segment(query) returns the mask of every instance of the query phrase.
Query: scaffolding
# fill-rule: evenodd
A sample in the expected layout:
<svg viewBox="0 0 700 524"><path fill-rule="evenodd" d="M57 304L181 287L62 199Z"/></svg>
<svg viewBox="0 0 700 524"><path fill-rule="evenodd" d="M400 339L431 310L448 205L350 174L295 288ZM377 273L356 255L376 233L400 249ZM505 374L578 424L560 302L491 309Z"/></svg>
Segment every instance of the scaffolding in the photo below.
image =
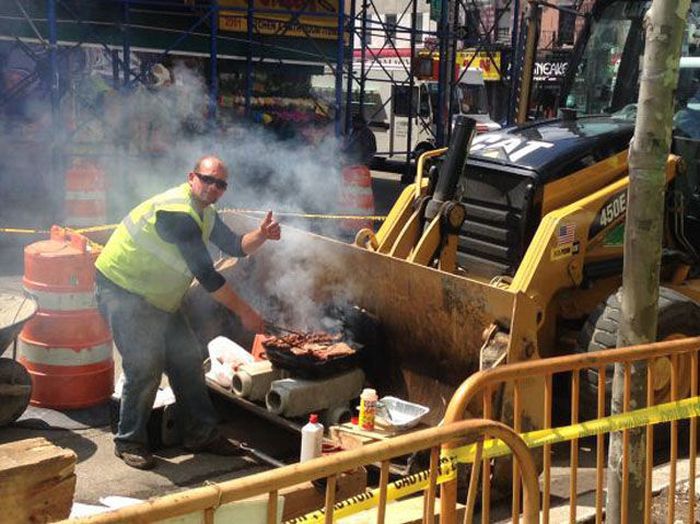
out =
<svg viewBox="0 0 700 524"><path fill-rule="evenodd" d="M359 50L349 49L357 60L349 70L346 92L346 106L350 108L354 97L359 110L371 124L380 114L388 112L392 124L398 107L407 106L409 116L399 139L392 133L390 145L378 154L400 163L399 170L406 173L418 153L429 148L441 147L448 144L458 98L451 94L458 88L469 68L478 66L477 60L489 62L489 69L494 78L512 80L510 73L510 50L516 48L521 0L498 0L489 4L475 0L459 0L431 2L430 27L424 28L425 14L418 12L419 0L408 0L402 4L395 2L397 18L389 20L378 7L378 0L351 0L351 17L348 30L354 37L351 42L360 44ZM431 94L434 107L431 113L416 104L422 93L418 89L419 70L426 65L425 58L438 64L439 72ZM368 104L367 92L369 85L386 84L385 93L377 103ZM387 56L396 58L391 68L383 64L381 59ZM378 38L384 39L379 48L374 49L367 43ZM502 95L492 88L492 100L502 99Z"/></svg>
<svg viewBox="0 0 700 524"><path fill-rule="evenodd" d="M201 57L207 62L208 124L211 131L224 102L239 110L242 120L254 120L258 115L254 105L266 99L256 95L254 82L258 71L280 68L320 72L328 68L336 78L331 100L316 98L309 92L313 112L330 120L338 137L344 132L342 82L347 62L345 41L346 11L344 0L303 0L274 3L251 0L94 0L90 2L78 0L11 0L0 5L0 39L34 64L19 78L9 82L6 74L0 89L0 110L5 116L5 127L11 126L12 109L29 97L40 100L50 117L49 131L33 143L50 151L48 195L54 195L52 222L62 219L63 174L67 168L67 157L84 129L99 120L105 133L104 142L114 145L124 138L120 129L106 121L106 112L76 88L74 65L76 50L92 48L109 61L112 75L110 88L121 97L126 97L143 84L152 84L156 66L170 56ZM236 64L242 94L224 99L221 95L219 82L222 60ZM71 101L73 121L67 122L65 105ZM79 148L82 156L96 153ZM147 60L136 60L137 52ZM103 147L99 156L107 155Z"/></svg>
<svg viewBox="0 0 700 524"><path fill-rule="evenodd" d="M105 120L105 111L72 87L70 61L74 50L89 47L101 51L111 67L111 87L123 98L144 83L153 82L154 66L171 56L198 56L207 61L208 125L214 129L223 105L238 106L243 119L255 120L261 96L256 96L256 72L276 67L290 71L304 68L330 75L332 87L311 96L315 111L331 120L338 138L349 131L353 114L362 113L377 135L391 129L388 145L380 143L376 167L401 172L409 178L417 153L448 144L462 80L472 64L489 70L489 105L495 121L513 123L519 90L517 83L522 64L516 49L523 49L524 37L521 0L431 0L429 22L419 6L419 0L291 0L270 2L251 0L9 0L0 4L0 39L10 42L38 65L15 83L0 86L0 111L5 111L38 85L48 92L47 108L52 117L49 147L50 193L61 196L68 147L90 122ZM222 66L235 61L241 86L238 96L221 97ZM81 118L67 128L60 112L69 92ZM429 93L419 85L419 68L427 66L438 71ZM124 141L123 131L106 127L108 144ZM394 14L389 18L379 2L393 1ZM54 220L61 220L60 202L53 201ZM152 53L139 62L134 55ZM398 125L397 114L409 115Z"/></svg>

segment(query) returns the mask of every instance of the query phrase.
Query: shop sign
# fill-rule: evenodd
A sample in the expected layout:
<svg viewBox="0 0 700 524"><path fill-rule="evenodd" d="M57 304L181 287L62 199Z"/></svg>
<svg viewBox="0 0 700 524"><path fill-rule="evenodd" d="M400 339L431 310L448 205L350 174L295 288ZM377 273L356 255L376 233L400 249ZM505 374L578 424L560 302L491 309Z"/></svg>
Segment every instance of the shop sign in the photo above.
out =
<svg viewBox="0 0 700 524"><path fill-rule="evenodd" d="M469 64L469 67L482 69L484 81L497 81L501 80L501 55L500 51L494 51L490 52L482 51L478 52L475 58L475 52L471 50L458 51L456 59L458 66L463 67Z"/></svg>
<svg viewBox="0 0 700 524"><path fill-rule="evenodd" d="M338 0L253 0L253 30L255 35L266 35L326 39L337 39L338 13ZM248 32L248 0L219 0L220 9L219 26L220 31L243 32ZM300 10L304 13L299 15Z"/></svg>
<svg viewBox="0 0 700 524"><path fill-rule="evenodd" d="M551 60L537 61L535 64L533 79L539 82L557 82L565 77L568 66L568 60Z"/></svg>

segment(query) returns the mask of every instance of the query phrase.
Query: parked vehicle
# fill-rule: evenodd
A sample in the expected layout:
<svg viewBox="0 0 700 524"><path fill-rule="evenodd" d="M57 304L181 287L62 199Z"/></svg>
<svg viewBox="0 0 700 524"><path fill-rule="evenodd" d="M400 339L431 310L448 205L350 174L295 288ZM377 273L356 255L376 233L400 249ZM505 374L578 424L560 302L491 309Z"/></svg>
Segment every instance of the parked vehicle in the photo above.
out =
<svg viewBox="0 0 700 524"><path fill-rule="evenodd" d="M389 122L381 122L370 114L368 118L377 138L378 156L390 157L405 156L408 151L414 159L422 153L435 148L435 140L436 120L438 112L438 82L434 80L417 80L412 87L407 83L390 85L391 104L387 111ZM493 121L489 114L486 90L482 70L471 68L460 73L461 79L453 90L452 112L454 116L461 115L467 116L477 121L477 133L500 129L500 125ZM409 141L409 127L411 132Z"/></svg>

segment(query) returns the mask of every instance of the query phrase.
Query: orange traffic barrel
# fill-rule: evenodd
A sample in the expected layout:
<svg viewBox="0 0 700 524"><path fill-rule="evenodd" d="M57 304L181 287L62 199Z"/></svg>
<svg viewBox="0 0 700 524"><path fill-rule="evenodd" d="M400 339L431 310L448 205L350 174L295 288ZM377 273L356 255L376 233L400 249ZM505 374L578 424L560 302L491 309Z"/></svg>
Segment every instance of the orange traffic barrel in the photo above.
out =
<svg viewBox="0 0 700 524"><path fill-rule="evenodd" d="M92 161L85 159L74 159L71 167L65 174L65 223L70 226L80 227L106 224L106 185L104 172Z"/></svg>
<svg viewBox="0 0 700 524"><path fill-rule="evenodd" d="M351 165L342 169L342 186L340 192L340 199L339 203L342 214L365 217L374 216L374 199L372 189L371 173L367 166L361 165ZM372 229L373 224L371 219L366 218L362 219L346 219L342 220L340 226L342 231L355 235L360 229L367 228Z"/></svg>
<svg viewBox="0 0 700 524"><path fill-rule="evenodd" d="M52 408L83 408L108 401L113 391L114 374L112 352L112 339L108 326L98 311L94 294L95 280L94 263L98 253L84 236L53 226L49 240L33 243L25 248L24 256L25 270L23 280L25 290L37 300L39 307L37 314L25 325L18 338L19 360L28 370L32 379L31 405Z"/></svg>

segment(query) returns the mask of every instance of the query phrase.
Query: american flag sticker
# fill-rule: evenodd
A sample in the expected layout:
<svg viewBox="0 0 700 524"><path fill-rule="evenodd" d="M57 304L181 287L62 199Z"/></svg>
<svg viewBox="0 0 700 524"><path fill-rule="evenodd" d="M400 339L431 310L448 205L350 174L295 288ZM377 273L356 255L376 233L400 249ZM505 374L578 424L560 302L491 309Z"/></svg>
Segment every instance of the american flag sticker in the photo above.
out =
<svg viewBox="0 0 700 524"><path fill-rule="evenodd" d="M557 233L557 245L569 244L574 242L575 238L575 234L576 228L575 224L565 224L559 226Z"/></svg>

